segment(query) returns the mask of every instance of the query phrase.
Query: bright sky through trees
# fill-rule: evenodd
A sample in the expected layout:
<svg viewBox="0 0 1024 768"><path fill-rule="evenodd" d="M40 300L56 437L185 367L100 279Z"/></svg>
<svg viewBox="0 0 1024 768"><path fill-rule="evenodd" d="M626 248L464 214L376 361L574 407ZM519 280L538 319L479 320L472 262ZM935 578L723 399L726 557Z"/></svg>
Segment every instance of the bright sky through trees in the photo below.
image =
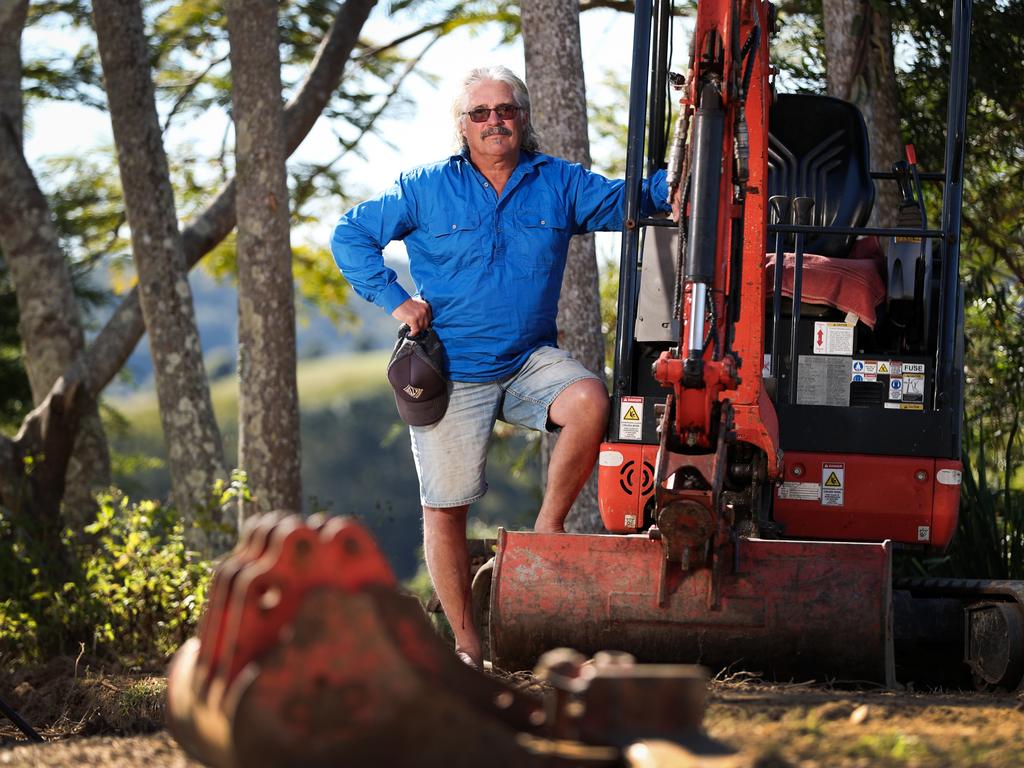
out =
<svg viewBox="0 0 1024 768"><path fill-rule="evenodd" d="M411 113L380 120L381 132L394 147L372 136L365 139L366 160L353 156L343 161L343 167L357 172L350 177L370 194L387 186L404 169L441 158L453 147L449 106L462 74L471 66L502 64L523 75L522 43L502 46L497 30L470 31L462 28L441 39L424 57L419 68L438 77L437 88L417 75L407 78L404 88L416 105ZM48 103L29 112L25 151L30 163L44 155L84 152L111 141L108 116L87 106L69 103ZM581 15L584 57L588 88L596 90L609 69L625 80L628 76L632 31L632 16L599 8ZM39 51L59 55L77 48L78 33L36 25L26 29L22 40L26 58ZM212 112L200 120L183 122L167 137L170 145L188 141L219 143L228 118L224 113ZM390 18L381 4L373 10L362 37L369 40L386 41L414 28L399 15ZM295 160L321 160L336 153L336 141L322 119L295 153ZM410 51L418 50L426 41L418 39L408 44Z"/></svg>

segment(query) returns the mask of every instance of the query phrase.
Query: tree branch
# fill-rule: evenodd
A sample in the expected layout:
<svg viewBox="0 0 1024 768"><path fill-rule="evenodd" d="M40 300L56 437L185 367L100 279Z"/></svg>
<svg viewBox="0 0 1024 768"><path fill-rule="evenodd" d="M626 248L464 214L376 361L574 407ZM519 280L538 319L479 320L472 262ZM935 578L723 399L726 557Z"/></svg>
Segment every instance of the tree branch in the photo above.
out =
<svg viewBox="0 0 1024 768"><path fill-rule="evenodd" d="M290 155L308 133L340 82L343 70L357 41L357 36L376 0L346 0L321 44L308 76L285 108L286 151ZM97 396L123 366L145 331L137 290L133 288L125 297L86 352L86 385L90 395ZM182 231L182 240L187 263L189 269L231 232L236 222L235 197L235 183L233 178L217 195L207 208Z"/></svg>
<svg viewBox="0 0 1024 768"><path fill-rule="evenodd" d="M163 126L163 133L167 131L173 118L189 96L196 88L216 66L228 59L229 54L225 53L224 55L217 58L213 61L201 72L197 74L186 83L182 85L168 86L166 87L182 87L183 91L175 101L167 117Z"/></svg>
<svg viewBox="0 0 1024 768"><path fill-rule="evenodd" d="M631 14L635 12L635 3L630 0L581 0L579 10L582 12L599 8L605 8L612 9L617 11Z"/></svg>

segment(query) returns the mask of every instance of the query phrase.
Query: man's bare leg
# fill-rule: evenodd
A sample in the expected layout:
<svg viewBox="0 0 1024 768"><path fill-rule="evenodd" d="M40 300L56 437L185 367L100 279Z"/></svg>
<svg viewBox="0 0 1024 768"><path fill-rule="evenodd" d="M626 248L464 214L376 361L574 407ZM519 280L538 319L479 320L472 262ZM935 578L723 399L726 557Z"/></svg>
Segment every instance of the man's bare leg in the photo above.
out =
<svg viewBox="0 0 1024 768"><path fill-rule="evenodd" d="M449 508L423 507L424 523L424 546L426 562L434 587L455 636L455 651L467 654L478 667L482 661L482 648L479 634L473 623L469 574L469 561L466 526L469 505Z"/></svg>
<svg viewBox="0 0 1024 768"><path fill-rule="evenodd" d="M563 532L565 519L573 503L593 470L607 423L609 408L609 399L604 384L596 379L583 379L572 384L556 397L549 409L549 421L562 427L549 461L547 485L542 506L533 529L538 532Z"/></svg>

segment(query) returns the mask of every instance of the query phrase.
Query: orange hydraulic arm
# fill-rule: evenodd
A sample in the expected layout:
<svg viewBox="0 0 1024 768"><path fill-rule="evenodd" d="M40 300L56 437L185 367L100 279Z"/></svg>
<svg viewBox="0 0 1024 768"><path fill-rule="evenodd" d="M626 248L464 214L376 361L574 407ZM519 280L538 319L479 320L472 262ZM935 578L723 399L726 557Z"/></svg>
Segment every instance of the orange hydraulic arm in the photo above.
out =
<svg viewBox="0 0 1024 768"><path fill-rule="evenodd" d="M670 192L679 196L683 212L680 225L681 335L678 346L663 352L653 367L655 380L672 390L661 421L661 442L655 471L657 523L666 539L669 556L688 564L691 554L712 554L728 541L736 521L722 496L734 464L745 464L742 480L756 497L758 484L776 477L780 470L777 418L762 384L764 320L763 264L767 234L767 155L769 90L767 44L768 4L760 0L702 0L698 8L690 71L686 80L669 169ZM742 443L751 448L736 451Z"/></svg>

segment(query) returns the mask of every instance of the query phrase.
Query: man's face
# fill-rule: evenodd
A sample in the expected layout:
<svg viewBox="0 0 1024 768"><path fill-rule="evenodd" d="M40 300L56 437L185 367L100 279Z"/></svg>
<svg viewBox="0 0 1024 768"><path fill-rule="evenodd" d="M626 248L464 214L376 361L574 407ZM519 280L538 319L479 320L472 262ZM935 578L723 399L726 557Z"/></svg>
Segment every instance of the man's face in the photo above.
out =
<svg viewBox="0 0 1024 768"><path fill-rule="evenodd" d="M486 120L478 123L471 121L469 115L462 115L462 132L467 142L471 157L475 159L517 159L522 139L522 133L528 117L524 111L520 110L511 118L502 120L495 111L491 110ZM492 108L501 105L515 104L512 89L508 84L496 81L481 81L469 89L466 112L479 108Z"/></svg>

